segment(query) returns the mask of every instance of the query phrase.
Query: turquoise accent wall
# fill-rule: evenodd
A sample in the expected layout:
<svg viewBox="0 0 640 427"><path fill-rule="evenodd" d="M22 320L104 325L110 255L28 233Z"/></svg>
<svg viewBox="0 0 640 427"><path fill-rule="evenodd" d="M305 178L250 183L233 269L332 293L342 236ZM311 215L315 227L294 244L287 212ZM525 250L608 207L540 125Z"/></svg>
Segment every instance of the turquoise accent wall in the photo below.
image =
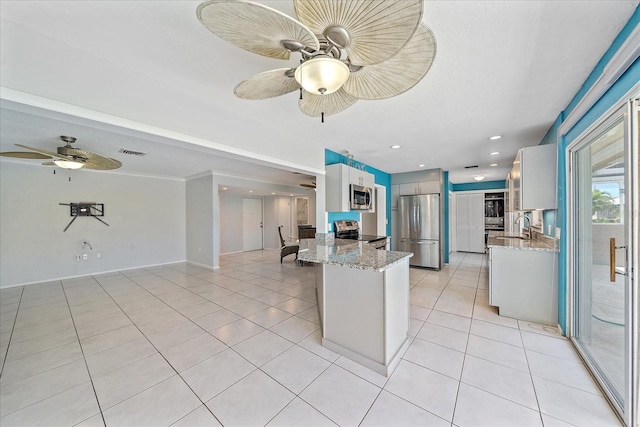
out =
<svg viewBox="0 0 640 427"><path fill-rule="evenodd" d="M558 204L559 208L555 219L561 230L559 261L558 300L559 305L558 309L559 323L565 334L568 321L567 316L567 297L568 275L567 267L568 261L566 231L568 226L567 181L566 159L567 147L591 125L602 116L605 112L619 101L621 97L640 81L640 60L636 60L564 137L558 138L557 123L562 123L568 114L574 109L600 76L608 63L632 32L640 23L640 6L639 6L595 67L567 107L559 116L550 131L555 134L558 141ZM547 140L552 141L553 137L548 134L543 141Z"/></svg>
<svg viewBox="0 0 640 427"><path fill-rule="evenodd" d="M360 222L361 220L361 213L354 211L348 212L328 212L328 220L330 227L328 231L333 231L333 222L340 220L354 220Z"/></svg>
<svg viewBox="0 0 640 427"><path fill-rule="evenodd" d="M558 209L548 210L543 211L543 221L544 227L543 234L553 237L555 236L555 229L557 226L557 221ZM560 114L556 119L552 126L548 131L541 141L539 145L556 144L559 142L558 137L559 128L563 120L563 114ZM549 225L551 225L551 230L549 230Z"/></svg>
<svg viewBox="0 0 640 427"><path fill-rule="evenodd" d="M505 189L507 188L506 181L503 180L501 181L472 182L468 183L452 184L452 191L471 191L486 190Z"/></svg>
<svg viewBox="0 0 640 427"><path fill-rule="evenodd" d="M443 171L443 180L445 184L445 188L448 190L441 196L444 206L444 234L443 239L444 251L443 262L447 264L449 263L449 249L450 247L449 236L449 188L450 184L449 179L449 171Z"/></svg>
<svg viewBox="0 0 640 427"><path fill-rule="evenodd" d="M386 216L387 220L386 233L387 237L391 235L391 175L385 172L369 166L357 161L353 160L351 161L358 165L364 165L364 170L374 175L374 179L376 184L386 187ZM325 149L325 165L338 164L336 163L348 164L349 160L346 156L340 154L327 149ZM333 213L331 212L328 213L329 223L333 224L333 221L342 219L349 220L356 220L360 221L361 217L359 212L352 211L348 213L342 212Z"/></svg>

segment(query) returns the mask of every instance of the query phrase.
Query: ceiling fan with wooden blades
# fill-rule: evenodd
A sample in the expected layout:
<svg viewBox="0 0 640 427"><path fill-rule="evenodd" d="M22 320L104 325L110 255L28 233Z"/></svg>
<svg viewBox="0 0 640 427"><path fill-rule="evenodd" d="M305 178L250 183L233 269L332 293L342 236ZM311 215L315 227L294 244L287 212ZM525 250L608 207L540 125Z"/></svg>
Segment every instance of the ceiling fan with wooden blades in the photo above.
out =
<svg viewBox="0 0 640 427"><path fill-rule="evenodd" d="M0 152L0 156L25 159L48 160L42 165L49 166L56 166L68 169L79 169L81 168L95 170L111 170L120 168L122 164L120 161L91 152L74 147L71 144L75 143L76 138L69 136L59 136L65 145L61 147L57 147L57 152L53 152L20 144L14 144L17 146L26 149L31 150L31 152Z"/></svg>
<svg viewBox="0 0 640 427"><path fill-rule="evenodd" d="M254 100L270 98L301 90L299 107L303 113L313 117L335 114L344 110L360 99L375 100L396 96L415 86L424 76L432 65L436 52L436 43L432 31L421 22L423 14L423 0L293 0L296 19L269 7L254 2L235 0L210 0L198 5L197 15L201 23L210 31L219 37L250 52L273 58L288 60L291 53L299 53L302 59L299 66L266 71L241 82L234 89L235 95L241 98Z"/></svg>

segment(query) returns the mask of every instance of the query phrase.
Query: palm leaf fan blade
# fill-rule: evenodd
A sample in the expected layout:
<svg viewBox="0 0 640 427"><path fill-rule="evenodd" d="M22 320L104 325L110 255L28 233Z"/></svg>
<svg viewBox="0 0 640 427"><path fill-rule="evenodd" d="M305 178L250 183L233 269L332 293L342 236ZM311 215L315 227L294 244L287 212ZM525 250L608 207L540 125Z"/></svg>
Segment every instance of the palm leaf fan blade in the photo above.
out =
<svg viewBox="0 0 640 427"><path fill-rule="evenodd" d="M333 26L338 26L343 28L347 31L350 41L344 48L351 62L356 65L373 65L384 61L393 56L409 41L421 21L423 12L423 0L373 0L351 1L329 0L294 0L294 6L297 18L312 31L316 34L324 34L325 30Z"/></svg>
<svg viewBox="0 0 640 427"><path fill-rule="evenodd" d="M315 50L319 50L319 42L314 34L302 24L294 19L276 10L260 4L230 0L211 0L199 5L196 13L201 23L211 32L221 38L245 50L264 56L279 59L289 59L291 53L280 44L281 40L292 40L297 41Z"/></svg>
<svg viewBox="0 0 640 427"><path fill-rule="evenodd" d="M357 71L352 72L349 78L342 87L346 92L360 99L372 100L389 98L400 94L410 89L418 83L427 73L434 61L437 49L435 38L430 29L421 24L413 38L393 57L383 63L364 67Z"/></svg>

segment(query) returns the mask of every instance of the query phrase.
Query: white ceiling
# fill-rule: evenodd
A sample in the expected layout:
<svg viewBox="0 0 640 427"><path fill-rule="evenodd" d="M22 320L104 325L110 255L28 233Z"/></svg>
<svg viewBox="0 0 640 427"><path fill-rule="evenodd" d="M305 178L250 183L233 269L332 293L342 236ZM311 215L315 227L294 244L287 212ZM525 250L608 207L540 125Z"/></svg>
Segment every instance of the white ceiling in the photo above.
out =
<svg viewBox="0 0 640 427"><path fill-rule="evenodd" d="M75 135L79 146L123 161L121 172L183 177L209 170L256 180L295 185L301 181L294 171L313 176L323 168L324 147L337 152L349 151L358 160L389 173L415 171L418 164L449 170L451 182L470 182L474 174L485 174L487 180L504 179L518 148L538 144L560 112L564 109L638 5L639 1L426 1L423 22L433 30L439 49L432 69L418 85L404 94L387 100L361 101L338 115L327 117L325 124L298 111L296 93L264 101L242 101L233 95L233 87L240 81L263 71L297 64L297 56L288 62L260 57L230 45L206 31L194 14L199 1L0 1L0 82L3 92L0 151L15 151L14 142L51 150L58 145L58 135ZM270 6L292 15L291 1L265 1ZM122 148L150 153L139 159L117 153ZM22 101L65 112L53 114L38 108L24 108ZM499 141L488 141L491 135L504 135ZM466 165L479 165L478 169L464 170ZM403 146L397 150L388 149L393 143Z"/></svg>

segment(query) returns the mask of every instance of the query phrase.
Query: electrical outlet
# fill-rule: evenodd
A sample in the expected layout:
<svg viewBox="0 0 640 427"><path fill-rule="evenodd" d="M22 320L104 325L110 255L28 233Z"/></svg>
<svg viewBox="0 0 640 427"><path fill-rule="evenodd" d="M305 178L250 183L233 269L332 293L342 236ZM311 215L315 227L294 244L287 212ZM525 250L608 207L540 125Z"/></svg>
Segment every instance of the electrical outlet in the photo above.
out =
<svg viewBox="0 0 640 427"><path fill-rule="evenodd" d="M82 258L83 260L87 260L88 258L88 254L84 253L86 254L82 254Z"/></svg>
<svg viewBox="0 0 640 427"><path fill-rule="evenodd" d="M96 257L98 259L102 258L101 257L101 252L97 252Z"/></svg>
<svg viewBox="0 0 640 427"><path fill-rule="evenodd" d="M81 256L80 254L76 254L75 258L77 262L78 261L81 260Z"/></svg>

